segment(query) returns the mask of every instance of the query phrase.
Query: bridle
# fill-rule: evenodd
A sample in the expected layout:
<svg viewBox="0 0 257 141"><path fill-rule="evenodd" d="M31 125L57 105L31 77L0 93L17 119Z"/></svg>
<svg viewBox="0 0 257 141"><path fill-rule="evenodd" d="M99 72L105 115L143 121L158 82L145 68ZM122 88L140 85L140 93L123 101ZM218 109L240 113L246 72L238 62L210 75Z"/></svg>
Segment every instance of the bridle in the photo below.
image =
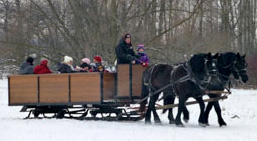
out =
<svg viewBox="0 0 257 141"><path fill-rule="evenodd" d="M238 61L234 60L233 63L233 68L235 72L236 72L239 77L240 75L239 80L241 76L246 74L246 69L248 65L245 61L244 63L241 67Z"/></svg>

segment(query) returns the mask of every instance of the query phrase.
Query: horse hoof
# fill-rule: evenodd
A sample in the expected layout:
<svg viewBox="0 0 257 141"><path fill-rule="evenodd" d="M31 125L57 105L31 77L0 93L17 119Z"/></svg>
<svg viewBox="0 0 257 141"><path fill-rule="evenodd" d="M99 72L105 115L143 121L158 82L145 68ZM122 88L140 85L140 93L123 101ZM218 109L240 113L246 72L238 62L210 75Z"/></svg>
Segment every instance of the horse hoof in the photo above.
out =
<svg viewBox="0 0 257 141"><path fill-rule="evenodd" d="M176 124L177 127L186 127L182 124Z"/></svg>
<svg viewBox="0 0 257 141"><path fill-rule="evenodd" d="M204 123L199 122L199 126L204 127L208 126L206 125L208 124Z"/></svg>
<svg viewBox="0 0 257 141"><path fill-rule="evenodd" d="M226 122L225 124L220 124L220 127L227 126Z"/></svg>
<svg viewBox="0 0 257 141"><path fill-rule="evenodd" d="M156 123L154 124L161 124L161 121L159 120L154 122Z"/></svg>
<svg viewBox="0 0 257 141"><path fill-rule="evenodd" d="M145 121L145 125L146 124L150 125L152 123L149 121Z"/></svg>
<svg viewBox="0 0 257 141"><path fill-rule="evenodd" d="M183 119L185 123L188 123L189 119Z"/></svg>
<svg viewBox="0 0 257 141"><path fill-rule="evenodd" d="M170 119L169 124L175 124L175 123L174 119L172 122Z"/></svg>
<svg viewBox="0 0 257 141"><path fill-rule="evenodd" d="M219 122L220 127L225 126L227 126L227 124L223 121L221 122Z"/></svg>

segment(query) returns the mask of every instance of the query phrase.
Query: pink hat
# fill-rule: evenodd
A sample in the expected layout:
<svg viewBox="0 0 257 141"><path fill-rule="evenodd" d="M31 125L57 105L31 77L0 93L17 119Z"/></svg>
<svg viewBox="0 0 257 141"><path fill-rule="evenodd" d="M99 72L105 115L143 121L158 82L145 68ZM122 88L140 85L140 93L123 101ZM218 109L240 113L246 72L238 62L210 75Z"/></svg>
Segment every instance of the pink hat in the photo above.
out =
<svg viewBox="0 0 257 141"><path fill-rule="evenodd" d="M138 52L141 48L142 49L145 51L144 44L139 44L137 50Z"/></svg>
<svg viewBox="0 0 257 141"><path fill-rule="evenodd" d="M91 62L89 58L83 58L81 61L84 63L90 64L90 62Z"/></svg>

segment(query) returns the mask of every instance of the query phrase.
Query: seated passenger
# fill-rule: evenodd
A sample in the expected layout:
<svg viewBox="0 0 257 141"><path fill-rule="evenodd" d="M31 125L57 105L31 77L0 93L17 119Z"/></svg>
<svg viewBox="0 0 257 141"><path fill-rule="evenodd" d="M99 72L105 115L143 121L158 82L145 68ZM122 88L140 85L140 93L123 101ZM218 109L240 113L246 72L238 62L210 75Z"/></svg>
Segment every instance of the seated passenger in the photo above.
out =
<svg viewBox="0 0 257 141"><path fill-rule="evenodd" d="M146 54L145 51L144 45L143 44L139 44L137 51L138 56L140 56L139 59L136 59L136 64L142 64L143 67L147 67L149 64L149 59Z"/></svg>
<svg viewBox="0 0 257 141"><path fill-rule="evenodd" d="M80 66L81 70L79 71L84 72L89 72L91 68L90 63L91 62L89 58L83 58L81 61L81 65Z"/></svg>
<svg viewBox="0 0 257 141"><path fill-rule="evenodd" d="M94 58L94 60L93 60L95 65L94 66L96 67L92 67L94 68L90 70L93 72L104 72L105 70L104 66L102 64L102 57L98 55L97 54Z"/></svg>
<svg viewBox="0 0 257 141"><path fill-rule="evenodd" d="M64 56L64 61L63 61L59 70L60 73L73 73L78 71L73 67L73 61L72 57L68 56Z"/></svg>
<svg viewBox="0 0 257 141"><path fill-rule="evenodd" d="M42 60L40 65L36 66L34 69L34 73L37 74L42 74L53 73L49 70L48 66L49 64L47 60Z"/></svg>
<svg viewBox="0 0 257 141"><path fill-rule="evenodd" d="M34 74L33 68L34 70L33 65L34 58L30 57L29 56L26 60L26 62L22 63L21 67L20 68L19 73L23 75L26 74Z"/></svg>

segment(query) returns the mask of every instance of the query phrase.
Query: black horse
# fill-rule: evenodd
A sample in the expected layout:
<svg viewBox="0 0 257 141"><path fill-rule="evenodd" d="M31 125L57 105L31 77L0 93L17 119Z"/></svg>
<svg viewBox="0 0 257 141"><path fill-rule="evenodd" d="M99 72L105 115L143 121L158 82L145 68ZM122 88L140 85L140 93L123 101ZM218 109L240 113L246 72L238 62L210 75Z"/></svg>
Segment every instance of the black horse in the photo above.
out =
<svg viewBox="0 0 257 141"><path fill-rule="evenodd" d="M204 112L205 105L202 99L202 88L205 84L208 79L209 74L212 72L215 65L213 67L213 61L216 56L214 57L210 54L197 54L192 57L188 62L172 66L166 65L157 65L150 67L143 73L142 86L142 98L147 97L150 92L150 99L147 111L146 110L145 121L146 123L150 123L151 115L151 110L153 113L155 122L160 123L160 120L155 108L155 103L157 100L161 91L158 90L168 85L170 86L163 90L163 94L165 98L165 103L174 103L175 97L179 95L179 111L175 121L174 117L173 119L172 109L169 109L169 113L168 117L171 123L176 123L177 126L181 126L183 125L180 118L181 112L186 110L184 105L186 100L190 97L194 97L199 103L201 109L201 113L199 118L199 122L203 125L205 123ZM144 111L146 103L146 100L141 103L140 107L140 111ZM189 117L184 116L184 119L189 119ZM152 92L154 95L151 96Z"/></svg>
<svg viewBox="0 0 257 141"><path fill-rule="evenodd" d="M236 54L231 52L226 52L228 53L222 53L218 58L218 70L217 77L212 78L211 81L207 87L208 90L222 91L228 86L229 82L229 78L232 73L234 77L236 79L237 79L241 78L244 83L246 83L248 81L248 77L246 71L247 64L245 60L245 55L241 57L239 53ZM220 126L224 126L227 125L222 117L221 110L218 100L213 102L209 102L206 108L205 112L205 116L207 125L209 125L208 120L209 114L213 106L214 106L218 118L218 122ZM222 95L216 94L211 94L211 93L207 95L211 98L221 97L220 96ZM184 114L188 114L186 111Z"/></svg>
<svg viewBox="0 0 257 141"><path fill-rule="evenodd" d="M232 73L235 79L241 79L245 84L248 80L248 77L246 72L247 64L245 60L245 55L241 57L239 53L236 54L231 52L229 52L225 53L219 54L219 56L217 60L217 68L218 72L212 74L210 80L207 84L205 88L206 90L215 91L222 91L226 88L226 89L230 89L226 87L230 84L229 83L229 78ZM213 102L209 102L206 108L205 113L205 121L208 126L209 124L208 119L210 111L214 105L214 107L218 118L218 122L220 126L224 126L227 125L222 117L221 110L218 100ZM213 94L209 93L208 96L211 98L216 98L221 96L221 94ZM189 113L186 107L183 110L184 117L188 117L189 120ZM166 104L171 104L175 103L169 100L165 99L163 99L169 102ZM169 111L169 116L173 117L172 112Z"/></svg>
<svg viewBox="0 0 257 141"><path fill-rule="evenodd" d="M142 112L145 111L145 106L147 103L147 98L149 94L151 95L154 92L170 84L170 75L173 69L173 66L162 64L158 64L147 68L143 73L142 80L142 84L141 95L142 99L146 99L140 103L140 110L138 110ZM162 91L161 91L151 96L150 96L150 100L149 102L147 112L146 110L145 121L146 123L150 123L151 115L151 111L153 112L155 123L159 123L161 122L159 117L156 111L155 107L155 103L158 99L160 94ZM169 87L164 90L163 91L164 95L170 95L169 98L169 100L174 99L172 87Z"/></svg>

